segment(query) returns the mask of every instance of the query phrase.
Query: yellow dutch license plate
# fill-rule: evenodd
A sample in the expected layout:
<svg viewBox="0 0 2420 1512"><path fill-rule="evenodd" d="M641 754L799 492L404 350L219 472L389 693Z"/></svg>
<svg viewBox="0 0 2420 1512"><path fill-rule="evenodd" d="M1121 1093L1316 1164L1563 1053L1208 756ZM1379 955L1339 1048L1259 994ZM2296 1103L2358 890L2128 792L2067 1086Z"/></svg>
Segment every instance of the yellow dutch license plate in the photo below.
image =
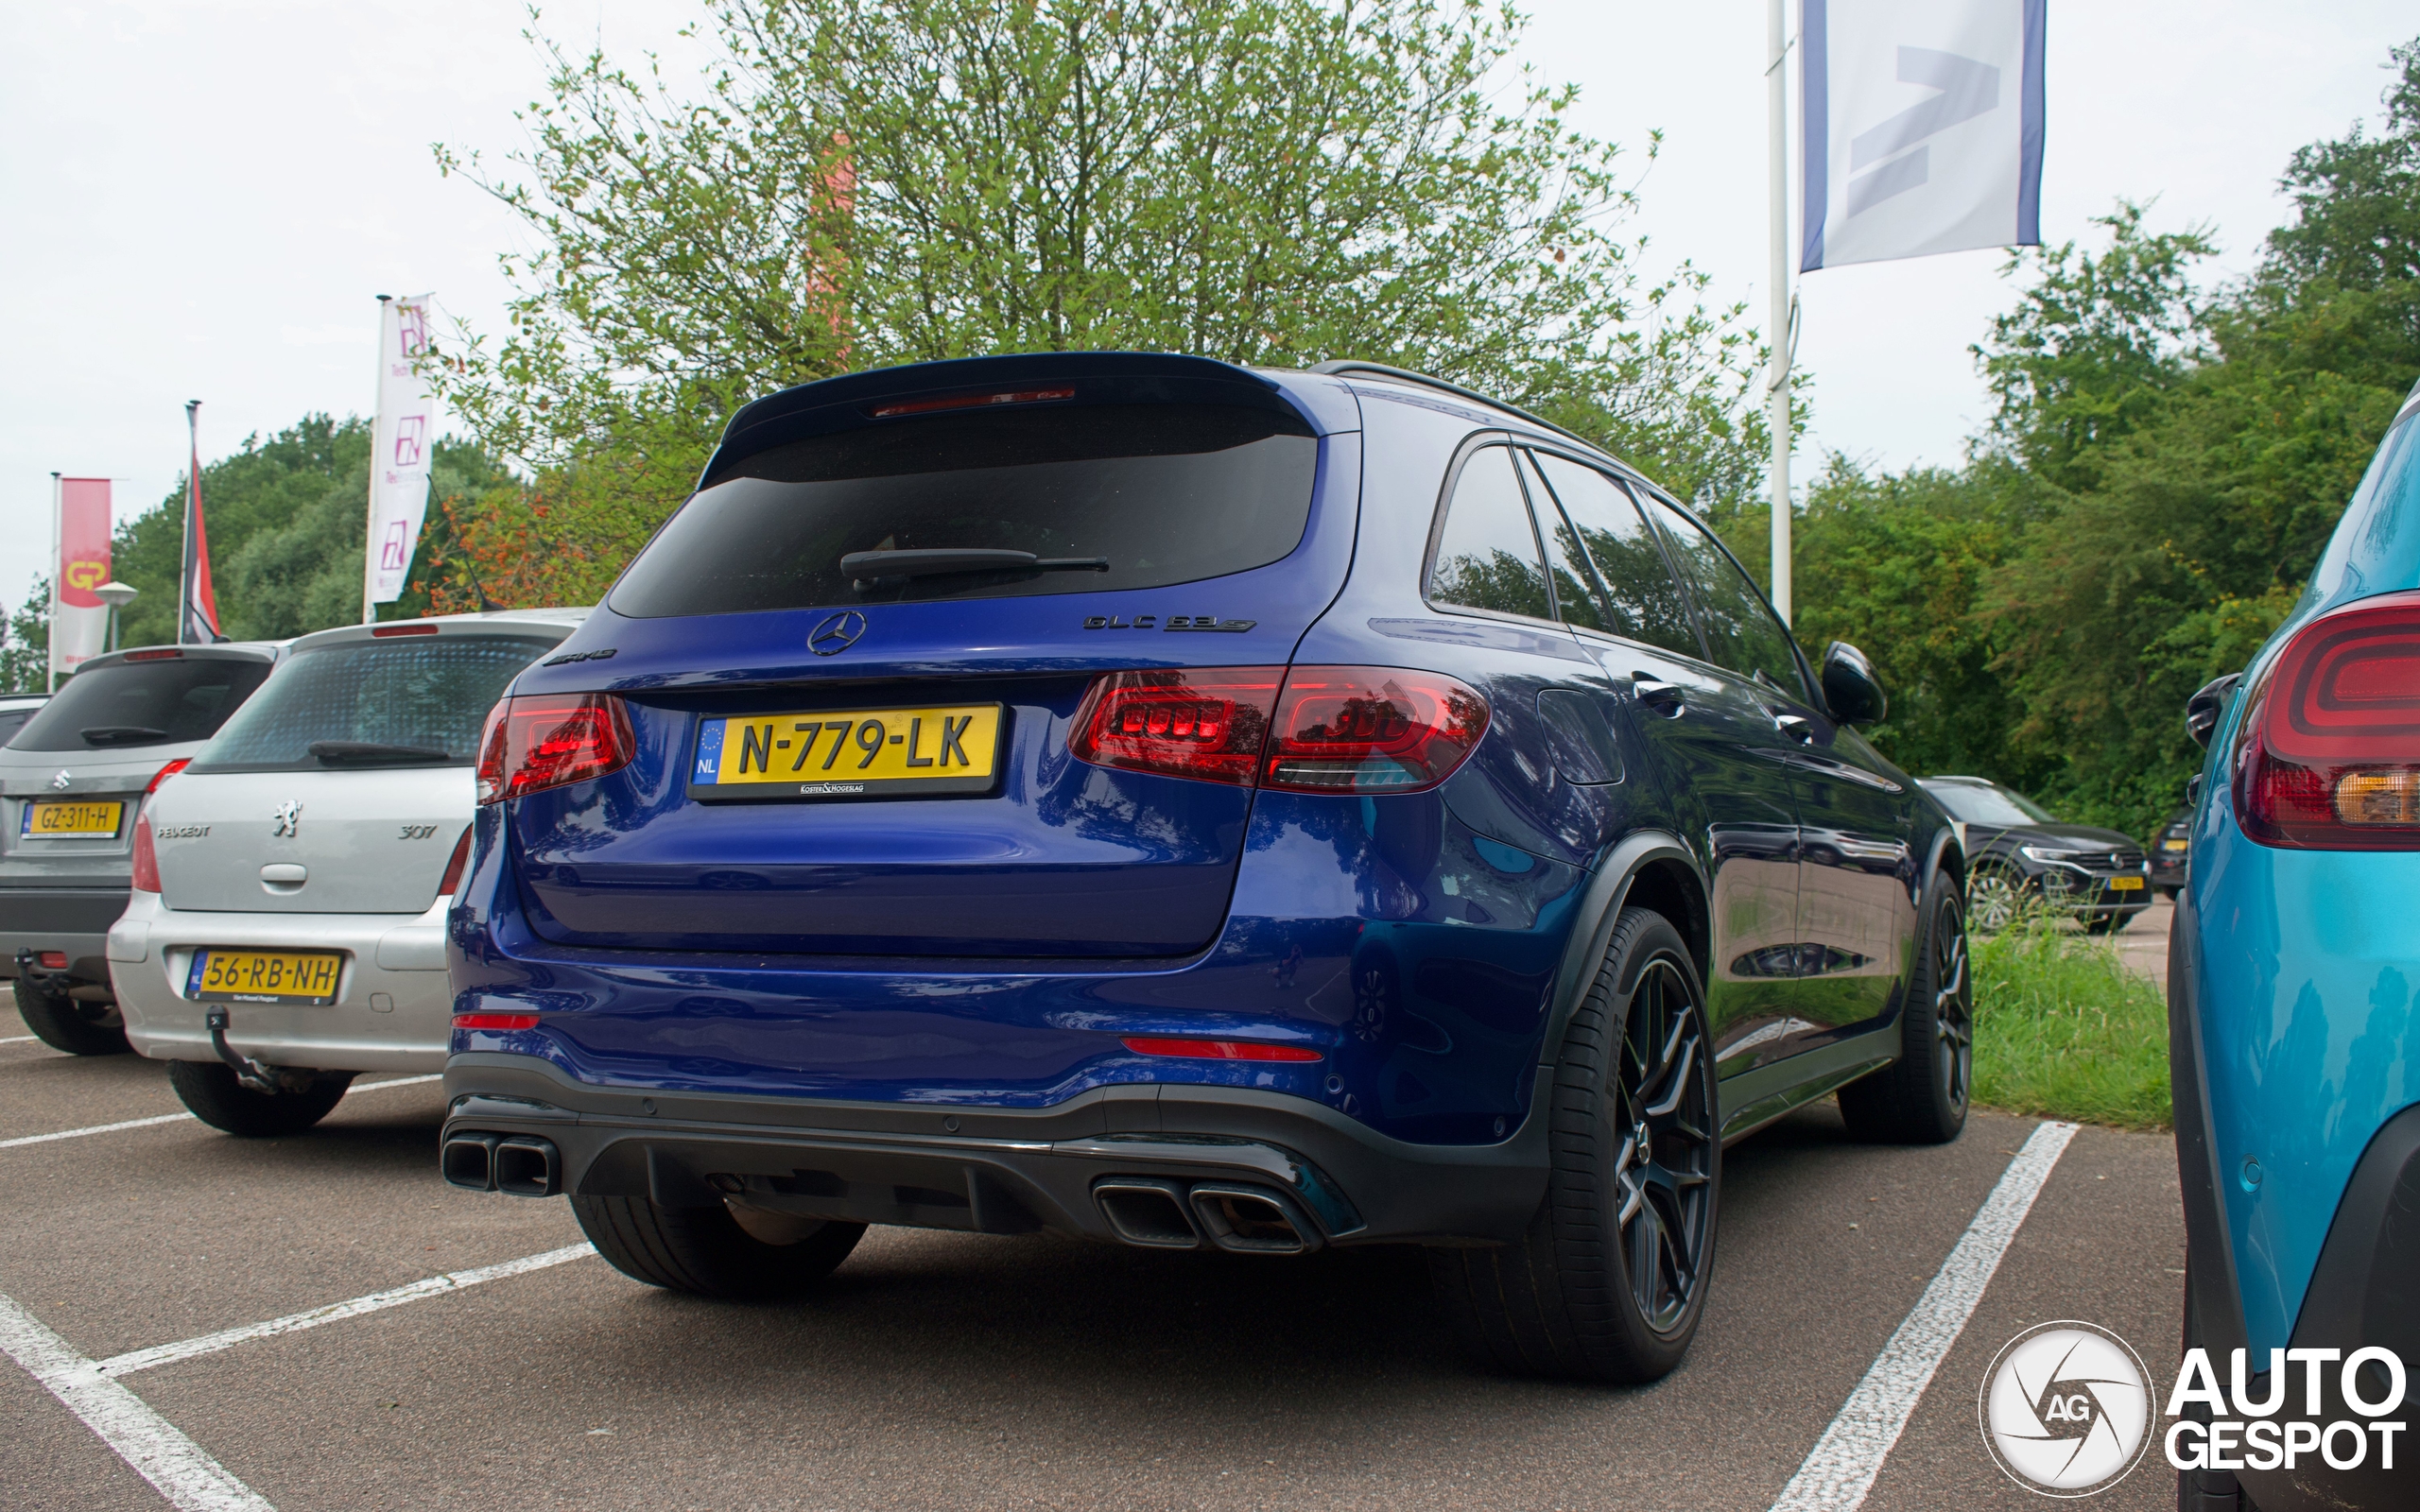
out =
<svg viewBox="0 0 2420 1512"><path fill-rule="evenodd" d="M340 954L209 948L197 952L189 975L187 998L203 1001L327 1005L336 1001L342 961Z"/></svg>
<svg viewBox="0 0 2420 1512"><path fill-rule="evenodd" d="M994 785L1003 724L1002 705L986 705L778 713L703 720L688 788L700 799L826 799L989 792Z"/></svg>
<svg viewBox="0 0 2420 1512"><path fill-rule="evenodd" d="M2109 883L2110 890L2117 891L2142 890L2146 885L2144 879L2139 876L2122 876L2112 878Z"/></svg>
<svg viewBox="0 0 2420 1512"><path fill-rule="evenodd" d="M121 828L126 805L122 800L29 800L25 806L20 831L23 838L114 837Z"/></svg>

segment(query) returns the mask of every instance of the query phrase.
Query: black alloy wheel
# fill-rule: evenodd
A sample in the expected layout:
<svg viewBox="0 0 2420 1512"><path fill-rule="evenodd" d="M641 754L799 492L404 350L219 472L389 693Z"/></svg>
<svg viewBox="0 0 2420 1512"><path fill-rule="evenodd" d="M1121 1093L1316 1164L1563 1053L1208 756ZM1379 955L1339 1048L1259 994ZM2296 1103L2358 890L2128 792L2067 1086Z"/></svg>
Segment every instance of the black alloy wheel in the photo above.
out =
<svg viewBox="0 0 2420 1512"><path fill-rule="evenodd" d="M1972 984L1964 907L1956 879L1944 872L1927 888L1927 928L1900 1007L1901 1055L1896 1061L1841 1090L1837 1098L1845 1122L1859 1138L1890 1143L1940 1143L1955 1140L1962 1130L1972 1092L1974 1022Z"/></svg>
<svg viewBox="0 0 2420 1512"><path fill-rule="evenodd" d="M1566 1026L1553 1076L1549 1140L1553 1162L1546 1200L1519 1243L1485 1248L1438 1247L1429 1251L1434 1290L1465 1345L1484 1362L1520 1374L1625 1383L1651 1383L1680 1364L1703 1314L1715 1250L1720 1159L1718 1108L1703 994L1685 942L1669 921L1648 910L1626 907L1618 918L1596 977Z"/></svg>

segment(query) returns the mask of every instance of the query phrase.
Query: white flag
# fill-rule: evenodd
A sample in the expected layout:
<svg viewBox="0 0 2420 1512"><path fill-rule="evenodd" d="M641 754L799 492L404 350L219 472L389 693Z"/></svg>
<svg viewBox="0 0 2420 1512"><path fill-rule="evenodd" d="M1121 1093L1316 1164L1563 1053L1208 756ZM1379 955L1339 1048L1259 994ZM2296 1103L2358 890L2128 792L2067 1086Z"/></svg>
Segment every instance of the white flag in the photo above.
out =
<svg viewBox="0 0 2420 1512"><path fill-rule="evenodd" d="M1973 249L2040 244L2039 205L2044 133L2044 0L1803 0L1804 229L1802 270Z"/></svg>
<svg viewBox="0 0 2420 1512"><path fill-rule="evenodd" d="M393 602L402 593L426 508L434 439L435 398L421 369L428 346L432 294L389 300L382 305L378 402L372 439L370 525L365 570L369 602Z"/></svg>

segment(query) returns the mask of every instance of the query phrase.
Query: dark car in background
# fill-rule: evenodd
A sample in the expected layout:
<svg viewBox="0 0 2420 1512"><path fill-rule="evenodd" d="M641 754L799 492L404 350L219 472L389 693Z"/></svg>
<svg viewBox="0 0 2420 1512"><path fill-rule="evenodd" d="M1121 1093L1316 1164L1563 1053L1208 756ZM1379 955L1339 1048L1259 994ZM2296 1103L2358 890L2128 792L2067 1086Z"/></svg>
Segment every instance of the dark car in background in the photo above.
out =
<svg viewBox="0 0 2420 1512"><path fill-rule="evenodd" d="M2092 933L2116 932L2151 904L2149 860L2135 840L2116 831L2062 822L2026 796L1984 778L1937 775L1919 782L1958 824L1970 863L1968 896L1972 926L1984 932L2003 928L2030 904L2075 916Z"/></svg>
<svg viewBox="0 0 2420 1512"><path fill-rule="evenodd" d="M1150 1248L1292 1255L1338 1244L1422 1243L1449 1314L1485 1359L1535 1374L1640 1382L1678 1363L1707 1297L1724 1143L1831 1092L1860 1137L1939 1143L1962 1127L1972 1059L1961 863L1948 816L1856 731L1886 708L1861 656L1836 643L1817 677L1730 553L1670 495L1576 437L1449 384L1359 365L1272 372L1178 355L1070 353L977 359L854 374L783 392L741 410L692 496L558 654L521 674L488 727L473 855L447 928L454 1011L443 1169L456 1185L570 1200L605 1257L648 1283L722 1297L799 1290L838 1265L869 1224L1083 1235Z"/></svg>
<svg viewBox="0 0 2420 1512"><path fill-rule="evenodd" d="M2188 807L2177 812L2158 833L2149 848L2152 885L2156 891L2173 901L2187 882L2190 842L2192 810Z"/></svg>
<svg viewBox="0 0 2420 1512"><path fill-rule="evenodd" d="M130 902L137 820L161 783L182 767L267 678L285 649L278 643L231 643L215 645L138 647L92 658L0 747L0 977L13 978L15 1003L28 1028L49 1046L76 1056L123 1053L129 1048L112 992L105 949L107 936Z"/></svg>

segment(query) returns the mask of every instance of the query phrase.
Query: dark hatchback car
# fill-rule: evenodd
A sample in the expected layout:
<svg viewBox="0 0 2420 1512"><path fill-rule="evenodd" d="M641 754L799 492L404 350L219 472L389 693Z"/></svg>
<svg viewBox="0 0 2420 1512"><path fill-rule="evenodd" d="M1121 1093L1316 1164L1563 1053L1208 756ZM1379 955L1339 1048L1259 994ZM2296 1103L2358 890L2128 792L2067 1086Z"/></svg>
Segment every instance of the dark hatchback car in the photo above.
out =
<svg viewBox="0 0 2420 1512"><path fill-rule="evenodd" d="M1959 824L1962 849L1970 859L1968 904L1975 928L1994 932L2008 925L2027 906L2044 907L2077 918L2092 934L2120 931L2151 903L2150 868L2143 850L2129 837L2115 831L2062 822L2024 795L1980 777L1937 776L1922 780L1922 785Z"/></svg>
<svg viewBox="0 0 2420 1512"><path fill-rule="evenodd" d="M2153 888L2172 901L2180 894L2187 880L2193 811L2189 807L2180 811L2161 829L2150 847L2151 878Z"/></svg>
<svg viewBox="0 0 2420 1512"><path fill-rule="evenodd" d="M1947 816L1850 728L1884 710L1862 657L1836 645L1816 679L1748 576L1686 509L1609 456L1534 419L1437 381L1360 365L1270 372L1175 356L1093 353L965 360L856 374L779 393L740 411L690 498L558 654L522 675L490 723L473 862L448 926L456 1013L443 1165L458 1186L569 1195L602 1253L642 1281L712 1295L769 1295L813 1284L875 1223L1276 1254L1381 1241L1426 1243L1443 1303L1482 1354L1514 1368L1593 1379L1651 1380L1682 1358L1708 1294L1724 1143L1836 1090L1853 1127L1873 1138L1939 1143L1962 1127L1971 1063L1961 860Z"/></svg>

